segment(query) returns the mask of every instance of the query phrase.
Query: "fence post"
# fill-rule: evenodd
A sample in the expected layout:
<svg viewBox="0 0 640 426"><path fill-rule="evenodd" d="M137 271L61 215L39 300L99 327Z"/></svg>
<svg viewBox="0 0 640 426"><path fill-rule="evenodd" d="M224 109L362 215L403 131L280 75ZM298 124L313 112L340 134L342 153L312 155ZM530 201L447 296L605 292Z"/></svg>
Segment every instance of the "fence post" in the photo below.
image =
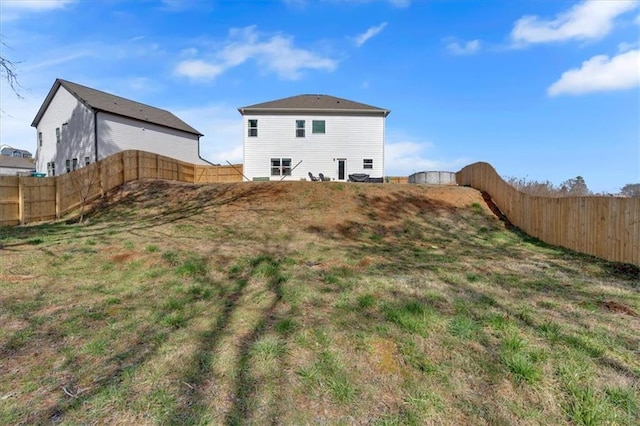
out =
<svg viewBox="0 0 640 426"><path fill-rule="evenodd" d="M56 219L60 219L60 190L58 182L59 181L58 177L53 177L54 181L55 201L55 213Z"/></svg>
<svg viewBox="0 0 640 426"><path fill-rule="evenodd" d="M24 225L25 223L24 212L24 198L23 177L19 175L18 180L18 190L19 212L19 219L20 225Z"/></svg>
<svg viewBox="0 0 640 426"><path fill-rule="evenodd" d="M101 198L103 198L105 194L104 185L103 168L102 166L103 160L98 160L97 163L99 180L100 192ZM57 176L56 178L56 183L57 181ZM56 192L57 194L57 189Z"/></svg>

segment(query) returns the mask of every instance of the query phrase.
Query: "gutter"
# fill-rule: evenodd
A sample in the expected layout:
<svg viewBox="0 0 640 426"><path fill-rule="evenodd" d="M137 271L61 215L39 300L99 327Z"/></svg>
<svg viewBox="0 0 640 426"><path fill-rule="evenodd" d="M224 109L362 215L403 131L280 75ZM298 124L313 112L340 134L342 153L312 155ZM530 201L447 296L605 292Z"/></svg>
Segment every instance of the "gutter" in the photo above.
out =
<svg viewBox="0 0 640 426"><path fill-rule="evenodd" d="M346 115L353 114L364 114L377 115L381 114L385 117L389 115L390 110L376 109L332 109L328 108L324 109L318 108L237 108L241 115L256 113L295 113L299 114L308 113L321 113L342 114Z"/></svg>

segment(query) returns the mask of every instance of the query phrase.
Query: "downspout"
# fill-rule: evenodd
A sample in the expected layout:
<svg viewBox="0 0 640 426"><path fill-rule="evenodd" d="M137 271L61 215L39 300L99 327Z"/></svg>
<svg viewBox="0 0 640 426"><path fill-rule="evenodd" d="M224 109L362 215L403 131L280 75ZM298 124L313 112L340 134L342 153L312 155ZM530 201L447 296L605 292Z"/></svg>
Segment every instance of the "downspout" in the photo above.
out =
<svg viewBox="0 0 640 426"><path fill-rule="evenodd" d="M94 138L95 158L95 162L97 162L99 158L98 155L98 124L97 117L98 111L94 109Z"/></svg>

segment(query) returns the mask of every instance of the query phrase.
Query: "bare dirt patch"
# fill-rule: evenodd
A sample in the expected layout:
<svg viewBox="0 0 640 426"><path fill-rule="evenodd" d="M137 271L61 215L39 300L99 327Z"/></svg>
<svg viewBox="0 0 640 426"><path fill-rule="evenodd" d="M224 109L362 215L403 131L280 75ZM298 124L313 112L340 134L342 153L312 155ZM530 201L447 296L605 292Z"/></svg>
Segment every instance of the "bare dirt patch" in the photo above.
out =
<svg viewBox="0 0 640 426"><path fill-rule="evenodd" d="M638 317L638 314L634 310L627 306L623 304L613 301L606 301L601 303L601 307L606 310L611 312L620 313L626 314L634 317Z"/></svg>

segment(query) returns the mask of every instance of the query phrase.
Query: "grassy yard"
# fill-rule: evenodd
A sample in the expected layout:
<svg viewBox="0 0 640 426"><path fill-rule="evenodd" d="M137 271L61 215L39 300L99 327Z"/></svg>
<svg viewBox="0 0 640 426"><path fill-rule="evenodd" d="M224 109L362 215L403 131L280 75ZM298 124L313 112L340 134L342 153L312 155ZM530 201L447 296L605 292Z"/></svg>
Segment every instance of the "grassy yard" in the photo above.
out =
<svg viewBox="0 0 640 426"><path fill-rule="evenodd" d="M488 210L479 194L470 188L326 183L256 183L197 186L156 181L129 184L97 206L86 224L60 223L0 229L0 424L377 424L381 425L430 424L640 424L640 274L637 268L613 264L552 247L505 228Z"/></svg>

